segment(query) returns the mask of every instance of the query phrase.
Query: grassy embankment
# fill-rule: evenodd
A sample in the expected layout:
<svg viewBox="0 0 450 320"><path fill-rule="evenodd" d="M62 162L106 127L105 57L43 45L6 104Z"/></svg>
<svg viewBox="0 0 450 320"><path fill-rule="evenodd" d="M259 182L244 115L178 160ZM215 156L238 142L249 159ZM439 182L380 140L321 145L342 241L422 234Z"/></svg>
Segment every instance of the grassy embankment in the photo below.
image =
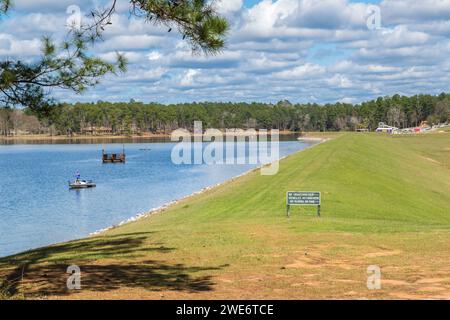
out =
<svg viewBox="0 0 450 320"><path fill-rule="evenodd" d="M110 231L100 236L48 247L0 260L0 279L4 278L3 293L27 298L207 298L243 299L278 298L299 299L322 298L450 298L450 132L424 135L387 137L373 134L344 134L335 139L289 157L281 162L279 174L272 176L261 176L257 171L202 194L183 201L164 212ZM285 193L289 190L319 190L323 195L322 218L316 218L314 208L294 208L290 219L285 218ZM82 273L82 291L66 291L66 267L73 264L80 266ZM368 265L379 265L382 272L382 289L374 291L366 289Z"/></svg>

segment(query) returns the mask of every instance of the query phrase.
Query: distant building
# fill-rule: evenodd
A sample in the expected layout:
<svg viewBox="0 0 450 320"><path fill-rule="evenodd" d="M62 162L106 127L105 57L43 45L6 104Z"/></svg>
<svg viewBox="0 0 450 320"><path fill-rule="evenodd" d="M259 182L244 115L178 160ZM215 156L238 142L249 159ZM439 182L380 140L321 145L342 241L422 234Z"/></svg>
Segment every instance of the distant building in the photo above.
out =
<svg viewBox="0 0 450 320"><path fill-rule="evenodd" d="M380 122L378 128L376 130L377 133L382 133L393 134L399 131L399 128L391 126L389 126L382 122Z"/></svg>

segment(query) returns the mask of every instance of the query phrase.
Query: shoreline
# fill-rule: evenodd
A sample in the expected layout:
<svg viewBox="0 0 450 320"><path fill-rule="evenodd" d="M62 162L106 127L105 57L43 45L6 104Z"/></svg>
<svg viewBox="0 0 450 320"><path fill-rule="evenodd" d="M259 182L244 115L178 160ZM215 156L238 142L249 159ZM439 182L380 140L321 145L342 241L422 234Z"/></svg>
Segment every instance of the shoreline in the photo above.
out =
<svg viewBox="0 0 450 320"><path fill-rule="evenodd" d="M2 136L0 136L0 143L7 142L22 142L26 141L30 142L63 141L71 141L75 142L80 141L91 141L114 140L135 140L158 139L164 139L166 140L171 138L171 134L167 134L163 133L159 134L147 133L140 135L76 135L72 136L40 134L32 135ZM293 135L301 135L301 132L289 131L286 130L278 132L280 136ZM257 135L261 135L261 132L257 130ZM267 130L267 133L270 134L270 130ZM238 135L240 133L232 133ZM226 134L224 131L224 135Z"/></svg>
<svg viewBox="0 0 450 320"><path fill-rule="evenodd" d="M201 189L178 199L174 200L155 208L153 208L148 211L141 213L139 213L129 218L118 223L102 229L92 232L86 236L89 237L99 236L109 231L130 223L136 222L143 219L148 218L154 215L164 213L168 209L180 203L181 202L214 189L222 186L228 183L232 182L253 172L259 170L263 167L268 166L278 161L279 162L289 157L302 152L309 149L333 139L328 137L326 138L315 137L305 138L306 139L298 138L299 141L303 140L306 142L317 142L303 149L288 155L282 157L277 160L267 164L261 165L255 168L246 171L238 175L219 183Z"/></svg>

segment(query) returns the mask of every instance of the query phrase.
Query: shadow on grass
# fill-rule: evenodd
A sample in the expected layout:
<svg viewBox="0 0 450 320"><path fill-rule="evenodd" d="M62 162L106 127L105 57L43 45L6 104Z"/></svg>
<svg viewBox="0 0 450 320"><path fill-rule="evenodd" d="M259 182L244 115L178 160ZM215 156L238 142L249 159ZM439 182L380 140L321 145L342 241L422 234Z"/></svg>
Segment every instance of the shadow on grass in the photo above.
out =
<svg viewBox="0 0 450 320"><path fill-rule="evenodd" d="M150 233L135 233L116 236L105 236L59 244L0 259L0 292L4 296L13 296L21 294L29 298L52 295L71 295L79 290L68 290L66 284L70 275L67 271L68 266L77 265L81 270L81 283L83 291L104 292L124 288L139 288L154 291L168 290L194 292L205 291L211 291L214 284L209 276L194 276L195 273L219 270L226 266L210 267L195 267L182 264L172 264L147 259L151 253L167 253L176 249L166 247L160 243L149 243Z"/></svg>

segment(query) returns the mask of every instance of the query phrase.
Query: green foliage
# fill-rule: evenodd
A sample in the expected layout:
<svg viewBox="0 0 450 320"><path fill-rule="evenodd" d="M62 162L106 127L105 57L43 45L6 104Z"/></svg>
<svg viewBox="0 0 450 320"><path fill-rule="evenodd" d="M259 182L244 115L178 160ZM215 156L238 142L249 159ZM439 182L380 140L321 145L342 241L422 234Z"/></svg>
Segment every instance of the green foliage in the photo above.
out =
<svg viewBox="0 0 450 320"><path fill-rule="evenodd" d="M202 121L204 128L240 128L275 129L297 131L353 131L359 128L367 128L373 130L377 127L379 122L384 122L402 127L409 127L417 125L428 119L431 124L441 123L450 120L450 95L442 94L438 96L385 97L355 105L341 103L321 105L313 104L293 104L288 101L283 101L275 105L259 103L220 103L212 102L179 104L175 105L163 105L154 103L144 104L133 100L128 103L112 103L108 102L65 104L53 109L47 109L47 123L55 124L59 133L65 134L69 131L73 133L82 133L137 134L149 132L156 133L167 133L178 128L193 129L194 121Z"/></svg>
<svg viewBox="0 0 450 320"><path fill-rule="evenodd" d="M179 32L183 35L183 38L189 41L194 51L200 50L207 54L216 54L222 49L225 43L224 38L228 29L228 24L227 20L217 14L214 10L213 2L202 0L130 0L133 7L133 13L138 16L144 16L147 20L157 24L165 24L169 28L168 31L171 32L173 26L177 27Z"/></svg>
<svg viewBox="0 0 450 320"><path fill-rule="evenodd" d="M9 9L11 5L11 0L0 0L0 14L5 14Z"/></svg>
<svg viewBox="0 0 450 320"><path fill-rule="evenodd" d="M26 106L42 117L49 116L45 111L54 104L53 100L47 98L47 89L56 87L73 90L78 93L85 91L88 87L96 85L99 78L108 73L114 73L118 70L124 71L125 63L123 55L118 57L119 63L115 66L98 58L89 56L86 50L85 42L79 37L75 36L70 41L66 41L60 48L48 36L42 39L42 57L39 61L32 63L24 63L20 61L0 61L0 103L6 106L12 106L19 105Z"/></svg>

